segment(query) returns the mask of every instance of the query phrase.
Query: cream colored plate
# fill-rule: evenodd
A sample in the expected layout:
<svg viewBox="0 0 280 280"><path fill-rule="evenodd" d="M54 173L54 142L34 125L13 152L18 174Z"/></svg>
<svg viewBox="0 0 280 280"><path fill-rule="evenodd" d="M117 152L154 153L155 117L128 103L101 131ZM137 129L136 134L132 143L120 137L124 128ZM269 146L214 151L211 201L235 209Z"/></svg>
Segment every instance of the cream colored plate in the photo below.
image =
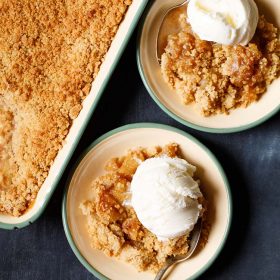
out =
<svg viewBox="0 0 280 280"><path fill-rule="evenodd" d="M154 275L149 273L138 273L136 269L131 265L106 256L101 252L91 248L89 237L86 230L86 220L79 208L79 204L86 199L91 199L90 185L93 179L102 174L104 171L103 167L108 160L113 157L124 155L128 149L138 147L152 147L158 145L164 145L171 142L175 142L179 144L186 160L198 167L198 175L201 180L201 184L205 185L206 197L209 202L209 221L211 225L209 240L205 248L194 255L191 259L176 266L168 280L189 279L198 275L210 266L220 251L224 243L228 233L231 217L231 199L230 192L226 177L219 163L210 151L191 136L179 130L167 126L155 124L135 124L122 127L106 134L94 142L80 162L74 172L69 184L69 188L65 193L63 205L63 220L65 232L69 242L75 254L87 269L101 279L126 280L144 280L153 279Z"/></svg>
<svg viewBox="0 0 280 280"><path fill-rule="evenodd" d="M165 13L171 6L182 3L184 0L155 0L151 6L144 19L142 30L139 38L138 49L138 67L143 81L147 89L152 97L161 108L172 117L178 121L186 125L199 130L210 132L223 133L234 132L244 130L257 125L266 120L280 110L280 80L279 78L270 85L267 91L259 101L246 108L241 108L231 111L230 115L220 115L209 117L204 117L197 112L193 105L187 105L182 104L178 96L174 90L170 89L163 79L161 74L160 67L157 60L156 53L156 40L160 24ZM278 27L280 27L280 0L258 0L257 2L260 14L264 14L268 20L272 22Z"/></svg>

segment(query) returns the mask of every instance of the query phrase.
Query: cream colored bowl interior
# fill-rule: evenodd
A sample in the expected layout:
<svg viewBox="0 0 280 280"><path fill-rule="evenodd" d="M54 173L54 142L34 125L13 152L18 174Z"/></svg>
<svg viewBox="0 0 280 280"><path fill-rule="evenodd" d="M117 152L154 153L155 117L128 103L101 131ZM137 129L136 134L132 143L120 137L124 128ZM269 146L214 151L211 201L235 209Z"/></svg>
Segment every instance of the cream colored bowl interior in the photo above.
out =
<svg viewBox="0 0 280 280"><path fill-rule="evenodd" d="M146 83L157 100L161 104L174 115L189 123L205 128L224 129L233 129L250 126L254 123L258 123L280 107L280 80L279 78L270 85L267 91L259 101L246 108L241 108L231 111L230 115L220 115L208 117L204 117L196 110L194 105L187 105L182 104L176 92L170 88L164 81L162 77L159 64L156 55L156 40L158 32L162 19L166 12L171 6L182 3L184 0L155 0L146 17L140 39L139 52L139 60ZM257 2L260 14L265 14L266 18L280 28L280 0L258 0Z"/></svg>
<svg viewBox="0 0 280 280"><path fill-rule="evenodd" d="M158 145L164 145L171 142L175 142L179 144L182 150L184 157L191 163L198 167L198 175L204 188L206 197L209 202L209 220L211 227L208 243L204 249L197 253L188 261L177 265L168 279L171 280L186 279L194 275L201 269L206 266L212 258L216 255L223 243L228 230L231 213L231 202L227 187L222 172L209 152L204 148L191 139L179 133L161 128L137 128L123 131L113 135L99 143L89 151L80 163L74 173L69 186L66 203L66 215L69 228L74 242L80 253L90 264L93 268L107 277L114 280L144 280L153 279L154 275L149 273L138 273L136 269L131 265L106 256L101 252L90 247L90 240L86 228L86 220L79 208L79 204L86 199L91 199L91 183L94 178L104 173L104 165L110 158L118 156L124 155L128 149L138 147L152 147Z"/></svg>
<svg viewBox="0 0 280 280"><path fill-rule="evenodd" d="M74 121L69 133L65 140L64 146L59 152L51 168L48 176L40 189L38 195L32 208L23 215L19 217L14 217L7 215L0 214L0 222L7 224L13 225L26 222L30 220L34 220L34 217L39 215L46 203L46 200L57 184L57 177L59 177L65 168L65 164L70 158L79 138L81 135L90 115L92 108L95 104L103 89L103 87L111 73L119 56L123 50L125 43L134 23L140 15L147 1L148 0L136 0L138 1L133 1L127 12L125 17L119 28L97 76L92 85L91 91L84 101L83 104L83 108L75 121Z"/></svg>

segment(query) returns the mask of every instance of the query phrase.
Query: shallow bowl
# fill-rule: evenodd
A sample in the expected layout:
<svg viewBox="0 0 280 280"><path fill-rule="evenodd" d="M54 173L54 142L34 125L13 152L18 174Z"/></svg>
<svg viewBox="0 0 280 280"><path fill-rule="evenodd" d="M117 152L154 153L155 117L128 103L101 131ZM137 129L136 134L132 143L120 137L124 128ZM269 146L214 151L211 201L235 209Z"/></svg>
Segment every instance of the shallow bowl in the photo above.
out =
<svg viewBox="0 0 280 280"><path fill-rule="evenodd" d="M178 94L165 83L161 74L160 66L157 59L156 52L156 41L158 32L163 18L168 9L179 4L183 3L183 0L155 0L148 8L143 19L138 38L137 56L138 68L142 79L148 91L155 102L170 116L181 123L192 128L203 131L217 133L228 133L242 131L258 125L265 121L275 114L280 110L280 77L276 80L268 87L267 91L258 102L253 103L246 108L240 108L232 110L229 115L221 114L209 117L204 117L196 110L194 105L186 105L182 103ZM256 0L260 14L264 14L269 21L280 29L280 1L270 0Z"/></svg>
<svg viewBox="0 0 280 280"><path fill-rule="evenodd" d="M75 254L82 264L93 274L100 279L127 280L150 280L154 279L154 275L149 273L140 273L131 265L113 258L108 257L98 250L91 248L89 238L86 227L86 217L82 215L79 205L83 201L91 198L91 182L98 176L104 173L104 166L109 159L123 155L131 148L144 147L153 147L159 145L163 145L173 142L178 143L185 159L197 167L197 174L201 181L205 196L209 203L208 220L211 226L208 241L205 247L198 252L190 259L177 265L169 276L168 280L189 279L193 279L205 271L213 262L221 250L224 244L228 234L231 220L232 208L230 189L226 176L221 166L213 154L203 145L190 135L180 130L168 126L148 123L128 125L111 131L96 140L87 150L83 155L76 166L65 190L62 208L63 222L65 232L70 245Z"/></svg>

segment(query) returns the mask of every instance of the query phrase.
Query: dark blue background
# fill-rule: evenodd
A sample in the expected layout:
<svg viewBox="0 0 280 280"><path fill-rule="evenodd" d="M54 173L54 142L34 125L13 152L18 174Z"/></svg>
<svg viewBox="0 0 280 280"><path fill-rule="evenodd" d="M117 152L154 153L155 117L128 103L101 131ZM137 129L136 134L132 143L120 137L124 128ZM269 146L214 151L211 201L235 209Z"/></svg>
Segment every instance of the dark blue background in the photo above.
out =
<svg viewBox="0 0 280 280"><path fill-rule="evenodd" d="M169 117L155 104L148 94L142 83L137 69L135 56L136 48L136 38L135 33L110 81L78 147L45 212L35 223L23 229L12 231L0 230L0 279L6 280L73 279L95 279L79 262L74 255L66 239L63 229L61 215L61 202L66 179L70 169L81 152L97 137L110 130L122 125L135 122L156 122L170 125L181 129L192 134L212 150L223 166L229 179L233 195L234 213L232 226L228 240L221 254L209 270L202 275L199 279L280 279L280 177L280 113L265 123L257 127L241 133L219 135L200 132L185 127Z"/></svg>

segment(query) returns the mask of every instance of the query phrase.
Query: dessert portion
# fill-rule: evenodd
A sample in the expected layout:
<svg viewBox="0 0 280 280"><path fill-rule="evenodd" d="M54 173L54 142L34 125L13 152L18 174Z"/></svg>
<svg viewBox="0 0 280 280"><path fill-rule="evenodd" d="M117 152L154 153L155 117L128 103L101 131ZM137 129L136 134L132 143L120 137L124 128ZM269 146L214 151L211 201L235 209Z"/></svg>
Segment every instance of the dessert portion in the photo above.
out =
<svg viewBox="0 0 280 280"><path fill-rule="evenodd" d="M159 270L169 256L187 253L190 233L199 217L205 218L206 204L198 186L199 182L193 177L196 168L181 158L180 150L178 144L169 144L163 147L156 147L152 149L139 148L128 152L125 156L111 159L106 166L106 174L94 179L91 191L92 199L82 202L80 207L87 220L87 228L92 247L102 251L109 256L114 256L120 259L131 263L140 271L150 271L155 272ZM204 231L201 244L206 242L208 231Z"/></svg>
<svg viewBox="0 0 280 280"><path fill-rule="evenodd" d="M82 108L82 102L89 93L92 82L96 75L131 1L132 0L91 0L85 1L75 0L57 1L45 0L39 1L27 0L23 1L11 0L1 1L0 32L0 178L0 212L18 216L22 215L34 201L41 186L48 175L49 170L69 131L70 127Z"/></svg>
<svg viewBox="0 0 280 280"><path fill-rule="evenodd" d="M280 42L278 38L278 30L262 16L258 17L256 5L252 0L222 1L190 0L187 12L180 15L179 21L181 26L181 31L176 34L168 35L167 45L161 59L161 71L165 81L180 97L184 104L194 104L203 116L209 116L221 113L228 114L231 110L241 106L246 107L253 102L258 101L266 91L268 86L280 76ZM255 23L258 19L258 23L255 31Z"/></svg>

